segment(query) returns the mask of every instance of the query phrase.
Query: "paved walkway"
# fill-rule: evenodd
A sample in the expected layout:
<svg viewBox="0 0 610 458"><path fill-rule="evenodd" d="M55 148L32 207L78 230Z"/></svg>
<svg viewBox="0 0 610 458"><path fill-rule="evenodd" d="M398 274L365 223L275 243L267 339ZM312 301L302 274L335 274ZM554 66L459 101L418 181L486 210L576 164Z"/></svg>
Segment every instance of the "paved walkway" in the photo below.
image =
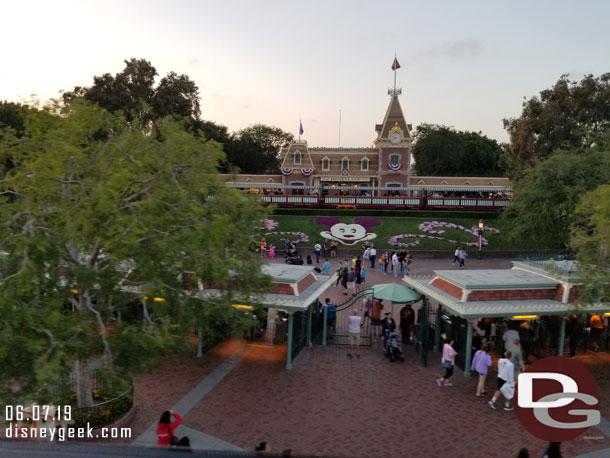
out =
<svg viewBox="0 0 610 458"><path fill-rule="evenodd" d="M371 349L363 349L361 359L348 358L346 348L333 346L304 349L297 358L291 371L284 368L285 346L249 345L232 340L217 347L200 359L194 358L168 362L157 371L136 378L138 411L134 426L137 444L153 444L156 440L154 432L158 415L169 406L186 418L177 435L189 435L194 448L212 448L216 450L252 450L255 444L266 439L275 451L291 448L295 453L375 458L396 456L454 458L478 456L493 457L515 457L520 449L527 446L532 457L541 456L547 444L529 435L521 426L514 413L490 409L484 399L474 397L476 379L464 377L457 369L451 388L438 388L433 380L442 372L439 355L429 354L429 368L422 367L411 346L406 349L407 361L403 363L390 363L383 357L380 342L376 341ZM605 422L598 428L593 428L584 435L563 445L564 456L595 458L610 455L610 423ZM430 273L432 269L451 268L451 261L415 259L415 273ZM507 260L473 260L467 268L503 268L511 266ZM395 278L370 271L367 284L390 282ZM344 297L339 288L330 287L328 293L334 302ZM492 373L487 382L488 393L493 390L497 378ZM608 397L602 397L602 412L607 410Z"/></svg>

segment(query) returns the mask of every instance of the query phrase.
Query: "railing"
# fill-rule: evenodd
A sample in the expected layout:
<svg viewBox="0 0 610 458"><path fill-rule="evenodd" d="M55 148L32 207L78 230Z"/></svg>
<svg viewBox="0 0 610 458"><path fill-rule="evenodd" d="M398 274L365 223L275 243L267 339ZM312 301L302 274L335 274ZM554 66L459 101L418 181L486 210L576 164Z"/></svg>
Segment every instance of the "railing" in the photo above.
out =
<svg viewBox="0 0 610 458"><path fill-rule="evenodd" d="M74 422L74 427L80 427L90 425L91 428L98 428L112 424L127 414L133 405L134 393L134 387L131 381L129 388L114 398L103 401L90 407L77 408L73 408L72 411Z"/></svg>

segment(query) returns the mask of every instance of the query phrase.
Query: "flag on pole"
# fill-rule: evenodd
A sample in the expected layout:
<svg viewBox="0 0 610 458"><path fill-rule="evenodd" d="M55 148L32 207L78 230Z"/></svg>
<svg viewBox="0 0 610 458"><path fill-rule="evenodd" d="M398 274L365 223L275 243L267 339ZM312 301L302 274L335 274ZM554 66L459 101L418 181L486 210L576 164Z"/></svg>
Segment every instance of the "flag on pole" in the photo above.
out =
<svg viewBox="0 0 610 458"><path fill-rule="evenodd" d="M301 135L305 132L304 131L301 120L300 119L299 135Z"/></svg>
<svg viewBox="0 0 610 458"><path fill-rule="evenodd" d="M401 67L396 57L395 58L391 67L391 69L395 71L396 70L400 68L402 68Z"/></svg>

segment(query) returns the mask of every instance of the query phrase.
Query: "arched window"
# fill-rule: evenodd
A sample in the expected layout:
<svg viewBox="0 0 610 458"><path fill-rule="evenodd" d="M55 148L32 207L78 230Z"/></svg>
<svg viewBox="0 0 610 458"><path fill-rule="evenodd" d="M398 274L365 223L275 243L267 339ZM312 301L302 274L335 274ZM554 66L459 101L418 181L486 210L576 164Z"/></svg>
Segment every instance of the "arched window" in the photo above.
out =
<svg viewBox="0 0 610 458"><path fill-rule="evenodd" d="M392 154L389 157L390 164L395 165L396 165L400 164L400 160L401 158L400 154L396 153Z"/></svg>
<svg viewBox="0 0 610 458"><path fill-rule="evenodd" d="M348 157L344 157L341 161L341 169L344 170L349 170L349 159Z"/></svg>
<svg viewBox="0 0 610 458"><path fill-rule="evenodd" d="M322 160L322 170L327 171L330 169L330 160L328 157L324 157Z"/></svg>
<svg viewBox="0 0 610 458"><path fill-rule="evenodd" d="M298 151L297 150L294 154L294 164L296 165L300 165L301 163L301 153Z"/></svg>
<svg viewBox="0 0 610 458"><path fill-rule="evenodd" d="M361 161L361 170L364 171L368 171L369 169L369 159L365 157Z"/></svg>

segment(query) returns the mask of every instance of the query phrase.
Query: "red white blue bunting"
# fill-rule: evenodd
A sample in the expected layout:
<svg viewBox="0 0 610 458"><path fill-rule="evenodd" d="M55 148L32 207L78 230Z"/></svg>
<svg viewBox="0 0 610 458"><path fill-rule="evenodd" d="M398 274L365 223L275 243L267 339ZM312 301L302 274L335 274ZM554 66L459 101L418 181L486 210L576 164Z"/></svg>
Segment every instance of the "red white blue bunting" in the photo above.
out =
<svg viewBox="0 0 610 458"><path fill-rule="evenodd" d="M287 176L291 175L292 174L294 169L290 169L280 168L282 175Z"/></svg>
<svg viewBox="0 0 610 458"><path fill-rule="evenodd" d="M314 171L314 169L301 169L301 172L303 176L309 177Z"/></svg>
<svg viewBox="0 0 610 458"><path fill-rule="evenodd" d="M393 171L398 171L401 169L402 165L401 163L396 164L388 163L388 168Z"/></svg>

